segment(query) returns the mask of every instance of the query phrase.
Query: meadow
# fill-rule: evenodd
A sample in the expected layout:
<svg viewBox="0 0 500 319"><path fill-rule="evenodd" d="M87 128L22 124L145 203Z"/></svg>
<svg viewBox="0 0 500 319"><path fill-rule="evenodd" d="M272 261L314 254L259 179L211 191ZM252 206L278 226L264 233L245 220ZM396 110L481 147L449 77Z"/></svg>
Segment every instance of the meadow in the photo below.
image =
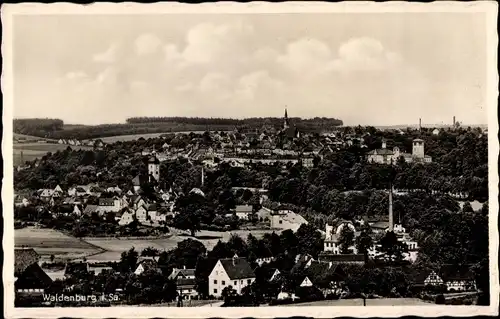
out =
<svg viewBox="0 0 500 319"><path fill-rule="evenodd" d="M194 133L201 134L204 132L202 131L183 131L181 132L173 132L151 133L140 134L126 135L120 135L100 138L104 143L108 143L108 144L116 142L124 142L136 140L140 138L148 139L153 138L157 138L165 134L179 134L183 133L185 134Z"/></svg>
<svg viewBox="0 0 500 319"><path fill-rule="evenodd" d="M366 299L366 306L422 306L435 305L432 303L426 302L420 299L416 298L382 298L380 299ZM287 307L294 306L314 306L318 307L325 306L363 306L363 299L341 299L339 300L324 300L312 302L308 302L285 305L278 305L281 306Z"/></svg>
<svg viewBox="0 0 500 319"><path fill-rule="evenodd" d="M13 143L13 157L14 165L18 165L22 164L21 159L21 151L22 153L22 161L31 161L37 158L41 158L49 152L53 152L52 153L65 150L69 146L75 150L81 149L88 150L94 149L90 146L73 146L61 144L47 143Z"/></svg>
<svg viewBox="0 0 500 319"><path fill-rule="evenodd" d="M86 242L51 229L28 227L27 228L17 229L14 232L14 243L15 247L26 247L33 248L37 253L41 255L42 259L49 259L52 254L58 259L68 259L81 258L103 251L100 248Z"/></svg>
<svg viewBox="0 0 500 319"><path fill-rule="evenodd" d="M161 251L166 250L170 250L176 248L178 243L189 238L200 241L209 250L213 249L219 240L224 241L228 241L232 233L246 239L250 231L241 230L229 232L202 231L198 232L194 238L188 235L180 234L176 234L169 238L153 239L125 239L109 238L86 238L85 241L93 245L103 248L104 252L87 257L87 260L92 261L116 261L120 260L121 253L134 247L136 251L140 252L147 247L153 247ZM266 230L258 231L252 231L251 233L258 238L262 237L265 233L271 233L272 231Z"/></svg>

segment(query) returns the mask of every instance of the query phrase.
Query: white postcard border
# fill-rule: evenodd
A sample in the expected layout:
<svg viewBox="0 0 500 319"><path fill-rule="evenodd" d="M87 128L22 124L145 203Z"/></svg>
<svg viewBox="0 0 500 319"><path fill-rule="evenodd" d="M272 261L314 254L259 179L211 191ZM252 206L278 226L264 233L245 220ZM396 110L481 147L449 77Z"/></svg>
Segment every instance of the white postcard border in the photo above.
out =
<svg viewBox="0 0 500 319"><path fill-rule="evenodd" d="M496 32L498 5L493 1L462 2L444 1L430 3L388 2L382 3L356 1L356 2L325 3L317 2L273 3L258 2L246 3L223 2L192 5L188 4L172 3L141 4L129 2L119 4L109 3L97 3L85 6L67 3L46 4L28 3L2 5L2 24L3 28L2 55L4 60L2 73L3 111L3 130L2 151L4 162L4 175L2 191L2 201L4 209L4 238L3 242L4 258L3 272L4 284L4 308L6 318L19 318L34 317L39 318L72 317L101 318L109 317L142 318L160 317L179 318L196 318L219 317L232 318L249 317L264 318L298 316L325 317L347 316L352 317L395 317L410 315L430 317L445 316L498 315L499 294L498 255L498 180L497 161L499 156L497 109L498 87L497 58L498 37ZM489 122L487 127L495 134L489 133L489 236L491 306L415 306L393 307L292 307L218 308L213 307L195 308L129 307L96 308L14 308L13 269L14 240L13 229L13 189L4 185L13 185L13 137L12 126L13 112L12 35L13 20L15 15L72 14L102 15L107 14L128 14L132 15L145 14L226 14L243 13L248 14L271 13L356 13L409 12L483 12L487 15L488 71L487 105Z"/></svg>

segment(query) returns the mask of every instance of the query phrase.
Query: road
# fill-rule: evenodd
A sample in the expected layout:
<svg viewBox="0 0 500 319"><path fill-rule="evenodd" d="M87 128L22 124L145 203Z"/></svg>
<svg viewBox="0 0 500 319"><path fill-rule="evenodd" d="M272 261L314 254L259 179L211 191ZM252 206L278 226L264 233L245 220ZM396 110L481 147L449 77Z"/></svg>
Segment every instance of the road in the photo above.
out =
<svg viewBox="0 0 500 319"><path fill-rule="evenodd" d="M212 303L201 306L202 307L221 307L224 303L223 301L219 301L219 302Z"/></svg>

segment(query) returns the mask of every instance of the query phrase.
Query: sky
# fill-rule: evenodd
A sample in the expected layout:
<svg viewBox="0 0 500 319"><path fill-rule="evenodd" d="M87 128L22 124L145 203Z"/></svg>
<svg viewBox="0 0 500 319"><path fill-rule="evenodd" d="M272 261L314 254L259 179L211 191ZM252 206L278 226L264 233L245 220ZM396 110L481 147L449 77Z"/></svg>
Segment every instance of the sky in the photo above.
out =
<svg viewBox="0 0 500 319"><path fill-rule="evenodd" d="M144 116L226 117L234 118L257 117L282 117L286 106L290 117L333 117L342 119L345 125L384 125L417 124L420 117L423 124L449 124L455 114L458 121L470 124L487 124L486 95L486 27L484 14L479 13L298 13L292 14L170 14L144 15L39 15L15 16L13 27L14 117L50 117L63 119L67 124L99 124L124 122L127 117Z"/></svg>

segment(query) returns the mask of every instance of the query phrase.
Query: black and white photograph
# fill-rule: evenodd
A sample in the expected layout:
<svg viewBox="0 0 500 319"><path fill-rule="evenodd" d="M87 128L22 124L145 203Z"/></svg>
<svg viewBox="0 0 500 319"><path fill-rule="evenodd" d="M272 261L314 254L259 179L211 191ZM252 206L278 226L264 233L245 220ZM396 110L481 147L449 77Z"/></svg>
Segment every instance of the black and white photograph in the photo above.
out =
<svg viewBox="0 0 500 319"><path fill-rule="evenodd" d="M80 316L105 317L113 316L134 317L204 317L368 316L498 314L498 144L497 3L485 1L468 4L453 2L421 3L304 3L106 4L13 4L2 6L2 89L4 96L2 153L5 162L2 192L4 226L4 288L6 316L47 318Z"/></svg>

